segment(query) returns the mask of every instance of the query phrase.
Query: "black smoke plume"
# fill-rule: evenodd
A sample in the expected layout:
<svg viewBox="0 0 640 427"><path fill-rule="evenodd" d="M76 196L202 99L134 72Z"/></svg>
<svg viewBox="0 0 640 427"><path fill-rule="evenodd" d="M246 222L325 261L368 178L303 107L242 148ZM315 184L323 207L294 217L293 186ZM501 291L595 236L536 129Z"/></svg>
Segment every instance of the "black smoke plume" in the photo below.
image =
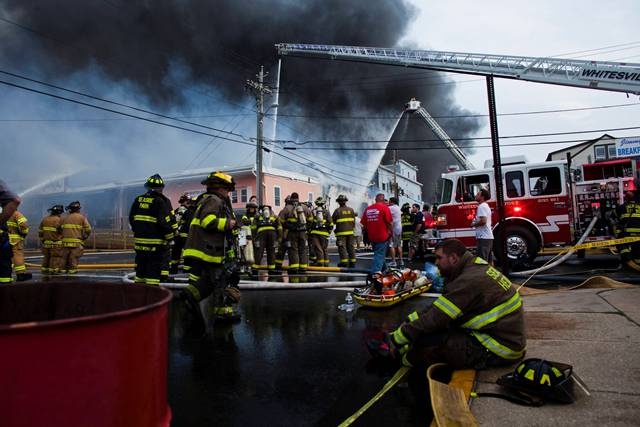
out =
<svg viewBox="0 0 640 427"><path fill-rule="evenodd" d="M131 84L146 95L155 109L175 109L175 105L188 105L191 97L188 87L213 87L233 103L250 96L244 88L245 79L253 79L261 64L270 70L277 61L274 43L291 42L395 47L404 35L417 10L405 0L348 1L344 0L258 0L254 1L178 0L109 0L77 1L5 0L0 2L5 17L19 26L4 22L0 26L3 42L0 52L4 64L20 64L15 70L34 70L51 81L85 70L95 69L111 81ZM405 68L297 58L285 58L281 75L280 122L298 131L301 139L343 139L387 137L394 120L362 119L331 120L314 116L397 115L410 97L414 96L431 105L430 111L434 116L461 113L451 100L452 85L446 84L442 74ZM447 132L463 136L479 127L475 121L450 121ZM434 152L417 153L411 158L421 169L433 160ZM348 153L355 158L363 154ZM344 158L345 152L336 152ZM275 73L269 76L271 83Z"/></svg>

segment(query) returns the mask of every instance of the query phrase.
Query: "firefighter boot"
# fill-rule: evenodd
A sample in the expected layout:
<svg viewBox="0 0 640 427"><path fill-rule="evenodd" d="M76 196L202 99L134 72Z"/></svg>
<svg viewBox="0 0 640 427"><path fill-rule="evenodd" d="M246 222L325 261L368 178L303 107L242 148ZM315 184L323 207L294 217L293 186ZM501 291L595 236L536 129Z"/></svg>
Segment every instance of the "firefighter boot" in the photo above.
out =
<svg viewBox="0 0 640 427"><path fill-rule="evenodd" d="M17 282L26 281L32 279L32 274L30 273L18 273L16 276L16 280Z"/></svg>
<svg viewBox="0 0 640 427"><path fill-rule="evenodd" d="M199 330L204 331L206 328L204 317L201 310L200 305L196 298L188 290L184 290L180 292L180 297L184 302L191 319L193 328Z"/></svg>
<svg viewBox="0 0 640 427"><path fill-rule="evenodd" d="M233 323L238 322L242 319L240 313L234 311L233 307L230 305L226 305L220 306L213 307L213 311L215 323Z"/></svg>

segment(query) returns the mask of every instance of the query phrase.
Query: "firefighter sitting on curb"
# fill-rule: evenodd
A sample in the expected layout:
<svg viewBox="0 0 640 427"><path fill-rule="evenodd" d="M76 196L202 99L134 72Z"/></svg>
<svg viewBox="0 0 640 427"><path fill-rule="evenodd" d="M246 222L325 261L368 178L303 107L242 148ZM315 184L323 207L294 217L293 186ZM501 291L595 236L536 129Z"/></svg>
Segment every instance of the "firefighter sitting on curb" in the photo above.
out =
<svg viewBox="0 0 640 427"><path fill-rule="evenodd" d="M16 210L7 223L9 235L13 256L12 261L13 265L13 269L16 274L16 280L17 282L29 280L33 277L31 273L27 273L24 258L24 242L29 230L27 219L22 213Z"/></svg>
<svg viewBox="0 0 640 427"><path fill-rule="evenodd" d="M328 243L329 237L333 229L333 225L331 217L325 206L325 202L322 197L318 197L315 201L316 208L313 211L310 234L311 246L313 246L316 257L316 266L329 266Z"/></svg>
<svg viewBox="0 0 640 427"><path fill-rule="evenodd" d="M340 194L336 200L340 206L333 211L332 219L335 226L335 230L336 242L339 254L339 267L355 267L356 260L355 251L355 234L354 236L356 214L351 207L345 206L348 200L347 196Z"/></svg>
<svg viewBox="0 0 640 427"><path fill-rule="evenodd" d="M84 249L84 242L90 235L91 231L91 227L86 217L80 213L81 206L79 201L73 201L65 208L69 212L62 220L61 226L62 232L62 243L63 247L61 272L69 274L76 274L79 260L83 253Z"/></svg>
<svg viewBox="0 0 640 427"><path fill-rule="evenodd" d="M59 274L62 264L62 240L61 225L62 221L61 216L64 211L63 205L55 205L48 209L50 214L42 219L39 229L39 237L41 241L42 247L43 258L41 266L41 271L43 275L55 274Z"/></svg>
<svg viewBox="0 0 640 427"><path fill-rule="evenodd" d="M216 321L238 320L239 316L234 310L232 304L240 302L239 279L236 258L236 238L238 225L228 194L235 189L235 182L231 176L217 170L208 175L202 182L208 190L198 198L183 256L191 267L188 286L181 294L193 319L199 327L206 327L199 303L212 294L212 306Z"/></svg>
<svg viewBox="0 0 640 427"><path fill-rule="evenodd" d="M266 251L267 263L268 272L273 272L276 268L276 243L282 239L282 226L276 215L272 212L271 207L267 205L264 205L259 208L258 214L255 218L254 222L256 235L254 240L255 254L255 263L252 268L257 272L257 269L262 267L261 263L264 251Z"/></svg>
<svg viewBox="0 0 640 427"><path fill-rule="evenodd" d="M460 240L452 239L440 242L435 248L436 264L444 280L444 290L441 296L423 313L412 312L402 325L389 335L389 341L395 355L407 366L415 366L414 374L423 383L425 370L431 364L441 362L446 363L454 369L468 368L483 369L488 367L513 364L524 357L526 346L522 298L509 280L484 260L471 254Z"/></svg>

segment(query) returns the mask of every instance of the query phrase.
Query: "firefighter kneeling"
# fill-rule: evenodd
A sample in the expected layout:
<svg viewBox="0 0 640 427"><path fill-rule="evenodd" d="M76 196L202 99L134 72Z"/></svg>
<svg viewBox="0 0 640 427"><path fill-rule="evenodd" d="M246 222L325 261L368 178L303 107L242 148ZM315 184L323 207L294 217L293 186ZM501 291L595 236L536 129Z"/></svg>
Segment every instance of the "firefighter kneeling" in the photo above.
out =
<svg viewBox="0 0 640 427"><path fill-rule="evenodd" d="M238 226L228 193L235 189L235 182L231 176L221 172L213 172L201 182L207 187L207 192L198 197L194 214L183 254L185 260L191 267L188 286L181 295L198 326L204 327L205 323L198 303L212 294L213 312L217 320L238 320L239 316L234 310L232 304L240 301L240 292L238 288L239 276L235 250L235 240Z"/></svg>

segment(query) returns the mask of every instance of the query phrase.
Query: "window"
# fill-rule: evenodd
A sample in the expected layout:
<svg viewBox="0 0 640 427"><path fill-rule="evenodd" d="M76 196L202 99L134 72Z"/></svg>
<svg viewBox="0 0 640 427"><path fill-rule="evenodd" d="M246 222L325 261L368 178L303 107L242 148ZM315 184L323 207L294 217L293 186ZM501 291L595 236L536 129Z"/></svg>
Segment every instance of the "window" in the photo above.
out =
<svg viewBox="0 0 640 427"><path fill-rule="evenodd" d="M441 204L450 203L451 199L453 184L452 180L447 179L443 179L442 187L442 191Z"/></svg>
<svg viewBox="0 0 640 427"><path fill-rule="evenodd" d="M558 194L562 193L562 183L560 169L557 167L550 167L548 168L532 169L528 171L530 192L532 196L537 196Z"/></svg>
<svg viewBox="0 0 640 427"><path fill-rule="evenodd" d="M242 203L247 203L248 199L248 189L249 188L245 187L240 190L240 199Z"/></svg>
<svg viewBox="0 0 640 427"><path fill-rule="evenodd" d="M385 191L386 189L386 184L384 183L382 183L382 190Z"/></svg>
<svg viewBox="0 0 640 427"><path fill-rule="evenodd" d="M506 191L507 197L512 198L520 197L524 196L524 177L522 171L510 171L505 174L505 181Z"/></svg>
<svg viewBox="0 0 640 427"><path fill-rule="evenodd" d="M236 203L238 202L237 191L232 191L231 193L230 191L230 196L232 203Z"/></svg>
<svg viewBox="0 0 640 427"><path fill-rule="evenodd" d="M313 202L313 194L312 192L308 192L308 200L309 202Z"/></svg>
<svg viewBox="0 0 640 427"><path fill-rule="evenodd" d="M606 148L604 145L594 146L595 158L596 161L601 160L606 160Z"/></svg>
<svg viewBox="0 0 640 427"><path fill-rule="evenodd" d="M462 176L458 179L458 183L456 187L456 202L471 202L475 200L475 196L480 189L485 189L491 193L490 186L490 179L488 174Z"/></svg>
<svg viewBox="0 0 640 427"><path fill-rule="evenodd" d="M615 144L608 144L607 147L607 157L610 159L617 158L616 148Z"/></svg>
<svg viewBox="0 0 640 427"><path fill-rule="evenodd" d="M274 205L279 207L280 205L281 207L281 190L279 186L274 186Z"/></svg>

